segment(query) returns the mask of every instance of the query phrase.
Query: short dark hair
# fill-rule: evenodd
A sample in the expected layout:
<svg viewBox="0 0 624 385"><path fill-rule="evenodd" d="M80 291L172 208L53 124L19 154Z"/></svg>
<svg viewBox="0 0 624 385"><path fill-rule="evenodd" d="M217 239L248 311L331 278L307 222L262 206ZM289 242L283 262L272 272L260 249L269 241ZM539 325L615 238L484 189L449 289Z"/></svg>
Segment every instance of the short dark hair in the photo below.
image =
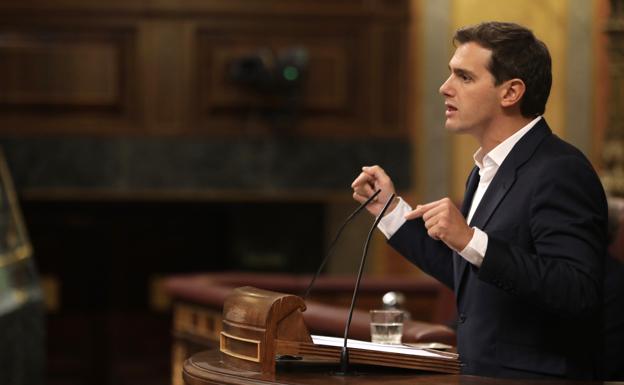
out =
<svg viewBox="0 0 624 385"><path fill-rule="evenodd" d="M469 42L473 42L492 51L491 61L488 68L495 80L495 84L499 85L503 82L515 78L519 78L525 83L526 89L520 107L522 115L526 117L535 117L544 113L552 84L551 59L548 49L544 43L535 37L531 30L514 23L498 22L485 22L472 26L464 27L457 30L453 38L454 43L462 45Z"/></svg>

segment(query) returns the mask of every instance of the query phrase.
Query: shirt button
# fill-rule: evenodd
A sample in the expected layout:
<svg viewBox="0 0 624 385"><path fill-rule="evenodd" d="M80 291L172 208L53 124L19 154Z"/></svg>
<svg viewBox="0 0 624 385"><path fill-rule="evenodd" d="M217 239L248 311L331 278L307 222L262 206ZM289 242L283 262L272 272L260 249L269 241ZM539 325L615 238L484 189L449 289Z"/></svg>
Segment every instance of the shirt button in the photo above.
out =
<svg viewBox="0 0 624 385"><path fill-rule="evenodd" d="M464 313L460 313L458 320L458 322L463 324L466 320L467 317L466 316Z"/></svg>

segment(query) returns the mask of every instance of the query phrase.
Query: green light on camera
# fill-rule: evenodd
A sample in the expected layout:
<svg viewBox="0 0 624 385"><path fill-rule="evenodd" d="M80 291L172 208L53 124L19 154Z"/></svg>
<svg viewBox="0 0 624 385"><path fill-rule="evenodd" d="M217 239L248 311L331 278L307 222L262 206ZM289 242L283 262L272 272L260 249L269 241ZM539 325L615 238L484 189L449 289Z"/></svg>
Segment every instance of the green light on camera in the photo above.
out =
<svg viewBox="0 0 624 385"><path fill-rule="evenodd" d="M296 67L292 66L286 66L283 70L283 76L286 80L290 81L294 81L298 79L299 77L299 71Z"/></svg>

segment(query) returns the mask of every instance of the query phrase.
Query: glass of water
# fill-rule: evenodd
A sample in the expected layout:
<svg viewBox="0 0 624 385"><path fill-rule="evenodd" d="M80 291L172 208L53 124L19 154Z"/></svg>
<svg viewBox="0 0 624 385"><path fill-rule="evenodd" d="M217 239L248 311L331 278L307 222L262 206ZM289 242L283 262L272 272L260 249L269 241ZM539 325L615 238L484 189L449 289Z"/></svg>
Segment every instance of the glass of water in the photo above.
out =
<svg viewBox="0 0 624 385"><path fill-rule="evenodd" d="M373 343L392 344L401 344L401 340L403 329L404 312L401 310L370 310L371 321L370 325L371 333L371 340Z"/></svg>

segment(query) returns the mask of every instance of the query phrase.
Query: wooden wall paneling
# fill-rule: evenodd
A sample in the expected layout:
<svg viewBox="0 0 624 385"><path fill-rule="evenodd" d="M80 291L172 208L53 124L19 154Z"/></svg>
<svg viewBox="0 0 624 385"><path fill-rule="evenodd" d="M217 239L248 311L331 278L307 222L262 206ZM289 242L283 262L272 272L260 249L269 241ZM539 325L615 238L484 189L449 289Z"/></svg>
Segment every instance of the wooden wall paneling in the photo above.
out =
<svg viewBox="0 0 624 385"><path fill-rule="evenodd" d="M369 104L366 109L369 113L368 118L370 122L368 134L385 137L399 137L407 135L405 107L407 67L405 63L407 59L406 44L406 21L393 22L374 20L368 28L370 45L366 51L368 56L367 60L371 60L370 72L367 76L366 89Z"/></svg>
<svg viewBox="0 0 624 385"><path fill-rule="evenodd" d="M134 57L134 29L129 26L104 25L87 28L83 25L68 22L62 24L28 25L24 24L6 25L0 31L0 134L64 133L89 134L103 132L126 131L133 126L132 113L136 93L131 80L136 69Z"/></svg>
<svg viewBox="0 0 624 385"><path fill-rule="evenodd" d="M405 31L407 2L403 0L286 1L282 0L246 0L187 2L152 0L139 4L131 0L126 4L85 4L71 0L52 3L42 0L26 5L11 1L0 4L0 21L7 21L0 32L0 97L0 134L150 135L230 135L280 133L317 136L394 136L404 134L402 117L396 115L404 102L397 81L403 71L404 48L401 43ZM287 103L281 98L252 91L232 83L227 74L229 64L234 58L266 49L281 52L292 47L304 47L309 53L309 66L296 121L279 108Z"/></svg>
<svg viewBox="0 0 624 385"><path fill-rule="evenodd" d="M140 22L140 42L138 52L140 59L141 99L141 113L144 131L151 134L181 134L188 130L189 122L188 118L191 100L190 93L192 87L190 82L193 27L192 23L184 20L145 20Z"/></svg>
<svg viewBox="0 0 624 385"><path fill-rule="evenodd" d="M381 33L383 26L373 22L368 28L369 38L369 47L367 47L368 59L372 62L369 68L369 72L366 76L365 90L367 97L367 106L365 110L369 112L367 117L369 125L367 132L383 132L379 126L381 125L381 109L384 99L388 96L383 94L383 83L384 79L383 68L383 58L380 56L383 51L383 42Z"/></svg>
<svg viewBox="0 0 624 385"><path fill-rule="evenodd" d="M2 93L0 93L0 103L5 106L12 105L19 107L33 105L44 105L52 108L56 106L79 109L84 108L94 108L111 109L120 108L120 89L118 59L118 48L109 42L101 41L85 42L59 38L53 38L54 42L46 42L42 36L19 34L7 34L0 46L0 75L2 75Z"/></svg>
<svg viewBox="0 0 624 385"><path fill-rule="evenodd" d="M305 0L186 0L182 1L166 0L142 0L104 1L64 0L30 0L26 2L17 0L5 0L0 3L0 12L47 12L51 10L67 9L72 11L87 12L142 13L146 12L157 13L180 13L185 12L195 15L203 13L230 15L250 14L257 15L279 15L300 14L321 16L328 15L333 16L338 15L342 16L365 15L373 12L393 16L407 13L407 0L317 0L313 1Z"/></svg>
<svg viewBox="0 0 624 385"><path fill-rule="evenodd" d="M380 104L380 125L373 126L381 130L380 134L391 136L406 134L407 128L407 122L406 109L410 108L406 102L406 96L408 84L407 81L408 76L407 69L407 50L415 47L407 47L406 30L406 26L401 25L397 26L384 26L380 32L381 48L378 57L382 59L380 74L382 74L380 95L384 96L378 101Z"/></svg>
<svg viewBox="0 0 624 385"><path fill-rule="evenodd" d="M369 6L373 9L378 13L394 16L405 17L409 12L409 1L401 0L369 0Z"/></svg>
<svg viewBox="0 0 624 385"><path fill-rule="evenodd" d="M365 23L358 19L347 19L335 20L333 28L322 26L308 27L312 30L325 30L333 32L317 42L321 46L330 47L339 42L335 47L333 60L326 60L315 66L315 62L311 59L309 71L311 75L308 80L310 84L315 84L319 93L325 87L325 94L339 96L340 103L335 103L332 108L316 109L311 105L301 124L301 133L307 135L344 136L363 136L368 132L370 107L367 101L369 76L371 69L370 37Z"/></svg>

